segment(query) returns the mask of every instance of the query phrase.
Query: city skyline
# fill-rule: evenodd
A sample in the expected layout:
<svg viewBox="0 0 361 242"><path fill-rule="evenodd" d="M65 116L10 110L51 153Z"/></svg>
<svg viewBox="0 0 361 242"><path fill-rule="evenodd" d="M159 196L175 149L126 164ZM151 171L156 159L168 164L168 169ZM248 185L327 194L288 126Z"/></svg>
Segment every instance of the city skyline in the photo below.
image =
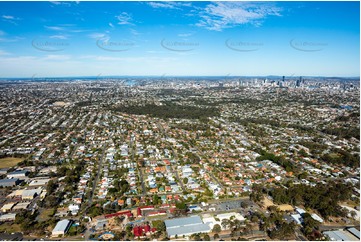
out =
<svg viewBox="0 0 361 242"><path fill-rule="evenodd" d="M0 64L1 78L11 78L91 76L259 76L332 76L355 77L360 75L359 46L359 2L0 2Z"/></svg>

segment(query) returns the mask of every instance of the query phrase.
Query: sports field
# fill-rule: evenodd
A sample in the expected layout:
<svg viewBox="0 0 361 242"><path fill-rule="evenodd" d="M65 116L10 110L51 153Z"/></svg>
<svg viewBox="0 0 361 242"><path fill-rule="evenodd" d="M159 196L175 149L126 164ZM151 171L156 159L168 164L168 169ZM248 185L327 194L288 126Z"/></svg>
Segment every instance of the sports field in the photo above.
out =
<svg viewBox="0 0 361 242"><path fill-rule="evenodd" d="M7 158L1 158L0 161L0 169L4 168L8 168L12 167L16 165L20 162L24 160L23 158L5 157Z"/></svg>

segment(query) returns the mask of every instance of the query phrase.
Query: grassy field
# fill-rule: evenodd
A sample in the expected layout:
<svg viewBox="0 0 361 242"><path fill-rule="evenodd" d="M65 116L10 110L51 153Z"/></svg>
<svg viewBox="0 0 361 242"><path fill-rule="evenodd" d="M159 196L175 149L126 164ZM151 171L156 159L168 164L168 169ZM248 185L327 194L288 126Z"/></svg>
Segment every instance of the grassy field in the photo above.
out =
<svg viewBox="0 0 361 242"><path fill-rule="evenodd" d="M45 221L51 218L54 214L55 213L53 208L49 208L51 209L45 209L40 212L39 217L38 216L39 221Z"/></svg>
<svg viewBox="0 0 361 242"><path fill-rule="evenodd" d="M20 225L12 223L7 222L0 225L0 232L4 232L6 231L8 233L21 232Z"/></svg>
<svg viewBox="0 0 361 242"><path fill-rule="evenodd" d="M7 157L5 158L1 158L0 161L0 169L3 168L8 168L12 167L16 165L25 159L21 158Z"/></svg>

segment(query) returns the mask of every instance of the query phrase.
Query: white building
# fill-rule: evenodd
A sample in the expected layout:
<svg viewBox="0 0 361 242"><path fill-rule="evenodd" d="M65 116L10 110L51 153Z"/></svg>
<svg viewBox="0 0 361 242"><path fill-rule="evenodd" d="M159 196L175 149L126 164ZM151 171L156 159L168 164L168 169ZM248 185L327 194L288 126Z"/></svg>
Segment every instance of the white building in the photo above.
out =
<svg viewBox="0 0 361 242"><path fill-rule="evenodd" d="M79 209L79 205L75 204L70 204L69 207L68 207L72 215L77 215L77 212L78 214L80 207Z"/></svg>

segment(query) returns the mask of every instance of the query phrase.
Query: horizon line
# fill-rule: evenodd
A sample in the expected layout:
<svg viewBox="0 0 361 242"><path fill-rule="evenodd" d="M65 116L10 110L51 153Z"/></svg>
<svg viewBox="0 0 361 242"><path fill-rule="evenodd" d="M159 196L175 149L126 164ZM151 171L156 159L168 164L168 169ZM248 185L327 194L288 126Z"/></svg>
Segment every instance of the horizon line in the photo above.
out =
<svg viewBox="0 0 361 242"><path fill-rule="evenodd" d="M235 77L286 77L290 78L291 77L296 78L294 77L317 78L360 78L360 76L337 76L315 75L166 75L116 75L102 76L98 75L88 76L54 76L34 77L36 76L28 77L0 77L0 80L4 80L9 79L13 80L15 79L24 80L28 80L51 79L55 79L88 78L106 79L107 78L147 78L147 77L164 79L169 78L192 78L198 77L196 78L203 77L218 77L226 79L228 78Z"/></svg>

